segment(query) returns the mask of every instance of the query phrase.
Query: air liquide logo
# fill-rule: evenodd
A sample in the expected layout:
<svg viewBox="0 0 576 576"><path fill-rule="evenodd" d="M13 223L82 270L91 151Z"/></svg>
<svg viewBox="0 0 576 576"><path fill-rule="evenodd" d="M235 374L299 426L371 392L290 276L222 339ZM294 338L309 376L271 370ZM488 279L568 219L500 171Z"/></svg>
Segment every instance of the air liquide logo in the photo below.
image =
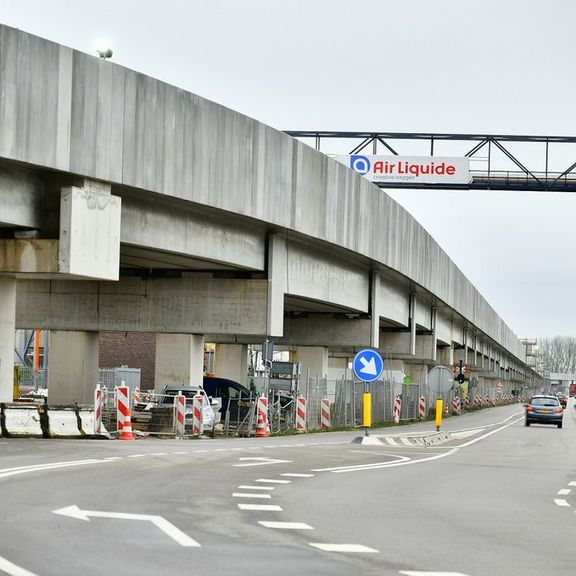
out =
<svg viewBox="0 0 576 576"><path fill-rule="evenodd" d="M371 163L368 157L361 155L350 155L350 168L356 172L361 175L365 175L369 173L371 169Z"/></svg>

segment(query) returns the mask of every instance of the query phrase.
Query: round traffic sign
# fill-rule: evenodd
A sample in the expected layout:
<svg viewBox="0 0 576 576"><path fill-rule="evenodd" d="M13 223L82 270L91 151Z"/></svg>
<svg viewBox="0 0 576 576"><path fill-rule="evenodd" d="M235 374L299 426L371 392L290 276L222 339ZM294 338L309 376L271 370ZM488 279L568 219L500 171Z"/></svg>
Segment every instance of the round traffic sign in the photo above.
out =
<svg viewBox="0 0 576 576"><path fill-rule="evenodd" d="M442 366L435 366L429 371L427 385L430 390L436 393L446 393L453 389L454 385L454 377L451 370L449 368Z"/></svg>
<svg viewBox="0 0 576 576"><path fill-rule="evenodd" d="M363 349L355 355L352 366L355 376L360 380L367 382L371 382L377 380L381 375L384 369L384 363L382 358L378 352L370 349Z"/></svg>

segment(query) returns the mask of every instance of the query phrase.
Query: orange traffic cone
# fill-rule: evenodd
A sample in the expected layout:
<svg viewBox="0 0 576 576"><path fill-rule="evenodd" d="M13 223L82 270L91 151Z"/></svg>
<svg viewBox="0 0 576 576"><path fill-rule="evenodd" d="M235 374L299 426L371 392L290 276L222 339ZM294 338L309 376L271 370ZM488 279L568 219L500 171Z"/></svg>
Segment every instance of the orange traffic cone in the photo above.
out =
<svg viewBox="0 0 576 576"><path fill-rule="evenodd" d="M135 440L132 430L130 413L128 413L125 418L125 421L121 432L119 436L119 440Z"/></svg>

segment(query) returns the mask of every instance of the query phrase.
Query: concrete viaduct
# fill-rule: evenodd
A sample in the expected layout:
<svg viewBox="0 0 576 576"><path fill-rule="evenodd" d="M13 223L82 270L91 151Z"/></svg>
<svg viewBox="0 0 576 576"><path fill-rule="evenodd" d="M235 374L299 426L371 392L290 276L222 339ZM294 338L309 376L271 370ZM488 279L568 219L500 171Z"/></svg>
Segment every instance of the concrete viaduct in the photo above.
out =
<svg viewBox="0 0 576 576"><path fill-rule="evenodd" d="M156 378L159 382L201 381L203 342L217 342L239 375L245 346L272 336L279 345L291 346L304 368L323 375L329 366L343 365L359 348L371 346L387 352L394 365L420 382L429 367L464 360L479 378L523 382L529 375L522 343L418 222L388 195L339 163L281 132L217 104L118 65L5 26L0 26L0 401L11 401L14 329L50 329L50 402L90 402L98 372L98 331L137 331L157 333Z"/></svg>

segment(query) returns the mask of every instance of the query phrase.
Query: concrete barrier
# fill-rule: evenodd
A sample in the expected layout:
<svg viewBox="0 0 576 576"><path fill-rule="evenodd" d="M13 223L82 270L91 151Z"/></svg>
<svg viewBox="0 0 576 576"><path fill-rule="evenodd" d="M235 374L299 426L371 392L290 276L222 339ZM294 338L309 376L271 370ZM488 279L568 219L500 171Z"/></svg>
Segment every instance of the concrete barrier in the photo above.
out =
<svg viewBox="0 0 576 576"><path fill-rule="evenodd" d="M41 415L37 407L25 406L19 407L7 406L3 406L2 411L3 418L1 423L2 427L3 436L10 437L33 437L40 438L44 436L41 423Z"/></svg>
<svg viewBox="0 0 576 576"><path fill-rule="evenodd" d="M78 412L80 418L81 428L81 432L83 436L91 437L104 438L109 438L111 437L107 430L102 422L100 424L100 433L95 433L95 418L94 411L90 409L80 409Z"/></svg>
<svg viewBox="0 0 576 576"><path fill-rule="evenodd" d="M49 435L52 438L76 438L82 436L78 423L78 417L75 409L48 409Z"/></svg>

